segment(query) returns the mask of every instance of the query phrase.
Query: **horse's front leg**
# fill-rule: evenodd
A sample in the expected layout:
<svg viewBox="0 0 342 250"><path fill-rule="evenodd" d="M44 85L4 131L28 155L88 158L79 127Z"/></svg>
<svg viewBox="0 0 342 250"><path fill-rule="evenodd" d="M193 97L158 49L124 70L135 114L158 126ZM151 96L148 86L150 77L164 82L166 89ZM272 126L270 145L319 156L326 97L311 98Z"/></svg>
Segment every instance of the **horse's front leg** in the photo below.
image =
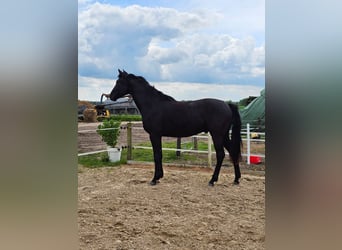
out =
<svg viewBox="0 0 342 250"><path fill-rule="evenodd" d="M153 150L154 159L155 165L155 171L154 176L150 183L152 185L156 185L159 181L159 179L163 177L162 158L161 138L161 136L158 136L151 134L150 135L150 139L152 144Z"/></svg>

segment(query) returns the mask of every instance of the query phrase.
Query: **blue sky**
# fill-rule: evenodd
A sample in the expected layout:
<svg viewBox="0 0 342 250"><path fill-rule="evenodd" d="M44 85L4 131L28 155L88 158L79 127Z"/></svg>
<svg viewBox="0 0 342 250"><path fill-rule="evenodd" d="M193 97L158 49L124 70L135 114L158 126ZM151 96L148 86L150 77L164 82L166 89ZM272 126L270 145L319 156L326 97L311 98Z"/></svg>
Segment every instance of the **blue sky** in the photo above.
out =
<svg viewBox="0 0 342 250"><path fill-rule="evenodd" d="M79 0L78 20L79 54L79 69L78 98L82 100L99 100L101 92L110 92L116 81L118 68L123 69L130 73L143 76L157 88L179 100L185 100L209 97L235 101L250 95L259 95L260 90L265 87L265 4L264 0L217 0L205 1L201 0L173 1L166 0L152 1L103 1Z"/></svg>

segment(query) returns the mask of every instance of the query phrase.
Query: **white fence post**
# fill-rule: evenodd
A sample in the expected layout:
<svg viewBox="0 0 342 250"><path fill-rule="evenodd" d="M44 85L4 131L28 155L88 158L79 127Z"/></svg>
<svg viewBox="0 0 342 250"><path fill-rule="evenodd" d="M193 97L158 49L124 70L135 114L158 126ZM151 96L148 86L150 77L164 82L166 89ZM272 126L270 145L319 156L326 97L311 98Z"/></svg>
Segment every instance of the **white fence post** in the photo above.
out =
<svg viewBox="0 0 342 250"><path fill-rule="evenodd" d="M250 165L250 125L251 124L247 123L247 164Z"/></svg>
<svg viewBox="0 0 342 250"><path fill-rule="evenodd" d="M212 151L211 147L212 143L212 138L210 134L208 132L208 164L211 169L212 165Z"/></svg>

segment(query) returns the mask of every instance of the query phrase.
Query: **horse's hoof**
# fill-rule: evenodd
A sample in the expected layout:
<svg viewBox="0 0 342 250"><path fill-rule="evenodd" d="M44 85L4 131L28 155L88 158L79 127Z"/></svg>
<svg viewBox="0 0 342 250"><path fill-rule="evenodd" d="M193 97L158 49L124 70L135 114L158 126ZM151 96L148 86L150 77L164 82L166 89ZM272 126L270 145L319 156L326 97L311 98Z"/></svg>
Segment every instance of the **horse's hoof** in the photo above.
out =
<svg viewBox="0 0 342 250"><path fill-rule="evenodd" d="M214 183L209 182L208 185L212 187L214 186Z"/></svg>
<svg viewBox="0 0 342 250"><path fill-rule="evenodd" d="M233 182L234 185L239 185L239 181L238 180L234 180L234 184Z"/></svg>
<svg viewBox="0 0 342 250"><path fill-rule="evenodd" d="M153 186L159 183L159 180L152 180L150 183L151 186Z"/></svg>

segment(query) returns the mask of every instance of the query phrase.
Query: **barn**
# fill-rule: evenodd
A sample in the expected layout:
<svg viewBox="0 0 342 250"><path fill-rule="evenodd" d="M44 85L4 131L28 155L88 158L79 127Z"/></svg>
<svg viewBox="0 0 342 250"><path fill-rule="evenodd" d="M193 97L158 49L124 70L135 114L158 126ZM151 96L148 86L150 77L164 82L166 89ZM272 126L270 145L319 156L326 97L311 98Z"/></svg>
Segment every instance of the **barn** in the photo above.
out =
<svg viewBox="0 0 342 250"><path fill-rule="evenodd" d="M140 113L133 99L129 98L120 98L116 101L112 101L108 99L103 102L102 104L105 104L105 108L109 110L110 114L140 114ZM100 104L100 102L99 102L95 104Z"/></svg>

